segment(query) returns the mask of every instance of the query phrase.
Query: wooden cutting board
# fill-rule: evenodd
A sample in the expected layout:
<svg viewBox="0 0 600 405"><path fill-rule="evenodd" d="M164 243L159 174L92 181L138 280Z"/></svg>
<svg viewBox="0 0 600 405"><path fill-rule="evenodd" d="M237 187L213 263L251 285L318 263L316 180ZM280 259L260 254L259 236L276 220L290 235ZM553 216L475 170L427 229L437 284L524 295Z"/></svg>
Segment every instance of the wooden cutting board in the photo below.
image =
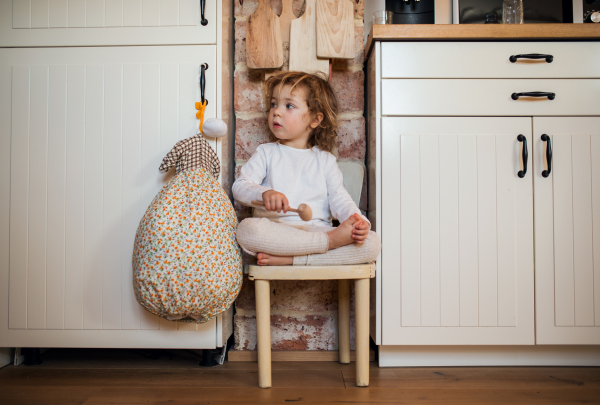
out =
<svg viewBox="0 0 600 405"><path fill-rule="evenodd" d="M296 19L291 22L290 40L290 62L289 67L290 71L295 71L314 72L319 71L324 73L329 77L329 59L317 59L316 48L316 0L306 0L304 13L300 18Z"/></svg>
<svg viewBox="0 0 600 405"><path fill-rule="evenodd" d="M283 49L279 17L272 11L269 0L259 0L257 10L252 15L248 17L246 25L246 44L247 64L249 68L259 69L274 68L280 68L283 64Z"/></svg>
<svg viewBox="0 0 600 405"><path fill-rule="evenodd" d="M317 57L322 58L354 59L355 55L354 36L354 6L350 0L317 0L316 7L317 52Z"/></svg>
<svg viewBox="0 0 600 405"><path fill-rule="evenodd" d="M284 60L283 65L281 69L283 71L289 71L289 60L290 40L291 22L297 18L293 11L292 5L294 0L282 0L282 12L279 17L283 47Z"/></svg>

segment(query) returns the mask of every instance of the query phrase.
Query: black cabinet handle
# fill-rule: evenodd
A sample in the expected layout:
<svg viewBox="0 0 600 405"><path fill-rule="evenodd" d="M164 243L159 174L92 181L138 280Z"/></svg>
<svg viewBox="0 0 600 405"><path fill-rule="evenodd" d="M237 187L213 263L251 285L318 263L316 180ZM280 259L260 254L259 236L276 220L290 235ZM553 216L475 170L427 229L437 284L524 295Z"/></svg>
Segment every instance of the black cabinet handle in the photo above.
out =
<svg viewBox="0 0 600 405"><path fill-rule="evenodd" d="M533 92L512 93L511 98L514 100L518 100L520 96L521 97L546 97L550 100L554 100L556 96L555 93L547 92L540 92L536 91L534 92Z"/></svg>
<svg viewBox="0 0 600 405"><path fill-rule="evenodd" d="M551 171L552 159L552 152L551 141L550 137L546 134L543 134L541 137L542 141L547 142L546 157L548 168L548 170L544 170L542 171L542 175L545 179L546 178L550 175Z"/></svg>
<svg viewBox="0 0 600 405"><path fill-rule="evenodd" d="M208 68L209 67L207 63L203 63L201 66L201 73L199 83L200 81L201 98L201 102L204 103L205 99L205 87L206 83L205 72ZM208 105L208 100L206 100L206 105Z"/></svg>
<svg viewBox="0 0 600 405"><path fill-rule="evenodd" d="M527 172L528 156L527 141L526 137L522 134L518 135L517 140L524 143L523 146L522 156L523 162L523 170L518 172L518 176L521 178L525 177L525 176Z"/></svg>
<svg viewBox="0 0 600 405"><path fill-rule="evenodd" d="M201 12L201 24L202 26L206 26L208 24L208 20L206 19L205 18L205 0L200 0Z"/></svg>
<svg viewBox="0 0 600 405"><path fill-rule="evenodd" d="M509 59L511 63L515 63L518 59L522 58L523 59L545 59L547 63L552 63L553 61L553 55L545 54L540 54L535 53L531 54L527 54L511 55Z"/></svg>

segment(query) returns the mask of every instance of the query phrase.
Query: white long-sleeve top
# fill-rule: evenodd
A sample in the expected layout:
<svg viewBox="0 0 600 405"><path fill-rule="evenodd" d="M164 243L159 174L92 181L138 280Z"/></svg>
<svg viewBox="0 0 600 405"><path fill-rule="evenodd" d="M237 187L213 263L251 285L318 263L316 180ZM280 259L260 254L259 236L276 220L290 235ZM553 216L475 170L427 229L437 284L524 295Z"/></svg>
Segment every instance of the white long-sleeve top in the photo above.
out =
<svg viewBox="0 0 600 405"><path fill-rule="evenodd" d="M336 162L335 156L316 147L309 149L298 149L275 143L268 143L259 146L255 153L241 169L240 176L234 183L232 188L234 199L243 205L250 206L252 200L262 201L262 193L269 190L274 190L284 194L287 198L290 207L296 208L303 203L308 204L312 210L312 220L307 222L301 220L298 214L290 211L284 214L257 207L254 211L254 217L263 217L273 221L294 225L331 225L332 216L342 222L355 213L359 214L366 222L370 224L360 211L343 185L343 176Z"/></svg>

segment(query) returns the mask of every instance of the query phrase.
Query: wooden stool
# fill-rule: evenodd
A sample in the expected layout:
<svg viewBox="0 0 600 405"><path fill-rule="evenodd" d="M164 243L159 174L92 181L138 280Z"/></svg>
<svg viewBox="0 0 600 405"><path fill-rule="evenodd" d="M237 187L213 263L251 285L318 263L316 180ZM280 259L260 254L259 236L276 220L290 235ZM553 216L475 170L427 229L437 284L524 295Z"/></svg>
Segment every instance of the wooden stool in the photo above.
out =
<svg viewBox="0 0 600 405"><path fill-rule="evenodd" d="M350 280L355 279L356 359L356 386L369 386L369 307L370 279L374 277L376 265L370 264L339 266L261 266L253 265L249 266L249 279L255 281L258 366L259 388L271 388L271 349L270 326L270 280L338 280L339 361L343 364L350 364Z"/></svg>

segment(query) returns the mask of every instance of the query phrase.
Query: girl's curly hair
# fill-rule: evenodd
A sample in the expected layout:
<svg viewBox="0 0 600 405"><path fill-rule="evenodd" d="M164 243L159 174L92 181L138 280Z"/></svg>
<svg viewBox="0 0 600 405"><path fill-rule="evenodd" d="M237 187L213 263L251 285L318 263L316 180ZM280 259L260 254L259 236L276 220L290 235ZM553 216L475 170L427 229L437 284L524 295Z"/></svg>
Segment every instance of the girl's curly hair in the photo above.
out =
<svg viewBox="0 0 600 405"><path fill-rule="evenodd" d="M266 82L265 105L268 106L266 112L269 113L271 101L275 87L280 85L280 89L285 85L291 85L291 91L297 86L301 86L307 90L307 103L309 112L313 116L319 113L323 113L323 119L318 127L314 128L311 133L308 141L309 147L317 146L320 149L327 152L331 152L336 144L338 121L338 100L327 78L322 73L312 74L303 72L285 71L270 77ZM277 141L277 138L270 132L271 141Z"/></svg>

